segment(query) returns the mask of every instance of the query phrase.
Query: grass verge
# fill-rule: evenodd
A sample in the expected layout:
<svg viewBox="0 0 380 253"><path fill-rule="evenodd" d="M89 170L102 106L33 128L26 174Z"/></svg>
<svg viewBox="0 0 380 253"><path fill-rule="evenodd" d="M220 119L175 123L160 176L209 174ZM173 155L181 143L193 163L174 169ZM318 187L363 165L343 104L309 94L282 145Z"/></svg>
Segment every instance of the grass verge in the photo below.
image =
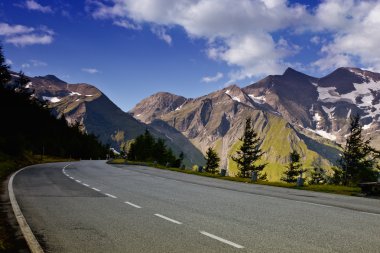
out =
<svg viewBox="0 0 380 253"><path fill-rule="evenodd" d="M9 175L21 168L29 165L41 163L61 162L70 161L67 159L56 157L45 156L43 160L38 156L27 154L21 157L12 157L4 155L0 153L0 182L1 180L0 189L1 194L0 207L0 252L19 252L23 250L28 248L25 242L22 237L18 236L14 226L17 221L11 222L9 215L13 213L8 198L6 195L6 189L8 185L5 182Z"/></svg>
<svg viewBox="0 0 380 253"><path fill-rule="evenodd" d="M356 196L361 193L360 187L347 186L333 185L305 185L301 187L297 187L296 184L292 184L283 182L273 182L263 181L253 182L248 178L244 178L224 176L224 177L218 174L213 174L205 172L200 172L192 170L187 170L176 168L170 168L160 165L147 162L134 162L128 161L124 159L115 159L108 162L111 164L121 164L134 165L147 166L167 170L196 175L224 180L246 183L279 187L303 190L330 193L344 195L352 196Z"/></svg>

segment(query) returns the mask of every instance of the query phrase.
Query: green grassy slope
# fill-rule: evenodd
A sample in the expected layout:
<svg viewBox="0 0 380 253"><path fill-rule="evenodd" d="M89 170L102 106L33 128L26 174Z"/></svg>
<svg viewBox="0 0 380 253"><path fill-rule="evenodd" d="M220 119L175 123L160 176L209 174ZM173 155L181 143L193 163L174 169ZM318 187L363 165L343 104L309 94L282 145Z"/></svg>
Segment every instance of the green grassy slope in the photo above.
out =
<svg viewBox="0 0 380 253"><path fill-rule="evenodd" d="M272 115L268 115L268 122L264 131L259 136L264 140L261 147L265 154L261 162L267 162L268 164L264 171L267 173L269 181L279 181L285 168L285 167L289 160L289 154L293 149L300 153L303 158L303 162L304 168L311 168L316 161L323 167L328 169L331 165L331 162L320 154L310 149L310 147L306 144L304 140L299 137L298 134L287 122L280 118ZM236 164L231 157L241 145L241 141L237 141L231 147L228 152L229 158L229 174L233 176L237 174L238 170Z"/></svg>

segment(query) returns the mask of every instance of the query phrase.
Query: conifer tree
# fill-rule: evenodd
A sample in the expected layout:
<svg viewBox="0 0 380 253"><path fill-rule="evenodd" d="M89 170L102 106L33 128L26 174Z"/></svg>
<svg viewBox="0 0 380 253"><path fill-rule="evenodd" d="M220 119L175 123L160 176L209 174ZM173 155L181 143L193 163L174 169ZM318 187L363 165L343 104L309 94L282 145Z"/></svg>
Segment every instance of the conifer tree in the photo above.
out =
<svg viewBox="0 0 380 253"><path fill-rule="evenodd" d="M339 162L343 172L343 184L346 185L351 184L355 184L362 181L370 181L375 179L374 167L376 163L376 157L378 152L370 146L370 140L364 140L362 133L362 127L360 123L360 116L357 114L351 118L349 133L343 153Z"/></svg>
<svg viewBox="0 0 380 253"><path fill-rule="evenodd" d="M326 170L322 169L324 168L317 167L313 167L311 173L311 177L309 181L307 182L310 184L325 184L326 182L327 177L326 174Z"/></svg>
<svg viewBox="0 0 380 253"><path fill-rule="evenodd" d="M299 176L302 171L302 164L300 161L300 154L296 151L295 150L290 153L290 161L288 165L286 166L287 170L285 171L283 177L280 179L288 183L293 183L297 182L297 177Z"/></svg>
<svg viewBox="0 0 380 253"><path fill-rule="evenodd" d="M257 134L254 130L251 125L251 119L249 116L246 120L246 123L244 133L241 139L240 139L243 143L239 149L236 153L232 158L237 164L239 169L239 176L245 178L250 176L249 172L257 172L259 176L261 171L265 168L266 164L261 164L257 165L258 160L261 158L264 153L260 150L261 140Z"/></svg>
<svg viewBox="0 0 380 253"><path fill-rule="evenodd" d="M173 151L165 145L165 140L161 139L156 140L148 130L146 130L145 133L137 137L130 145L129 149L127 153L127 159L132 161L151 162L156 162L162 165L168 164L171 166L179 167L182 161L181 158L177 159L173 154ZM183 154L182 157L183 160Z"/></svg>
<svg viewBox="0 0 380 253"><path fill-rule="evenodd" d="M217 173L217 170L219 166L219 163L220 159L215 151L210 147L209 147L206 153L205 159L206 161L205 171L213 174Z"/></svg>
<svg viewBox="0 0 380 253"><path fill-rule="evenodd" d="M6 63L4 53L3 55L3 50L1 44L0 46L0 83L1 87L0 88L3 88L3 84L4 85L11 80L11 76L9 71L9 67Z"/></svg>

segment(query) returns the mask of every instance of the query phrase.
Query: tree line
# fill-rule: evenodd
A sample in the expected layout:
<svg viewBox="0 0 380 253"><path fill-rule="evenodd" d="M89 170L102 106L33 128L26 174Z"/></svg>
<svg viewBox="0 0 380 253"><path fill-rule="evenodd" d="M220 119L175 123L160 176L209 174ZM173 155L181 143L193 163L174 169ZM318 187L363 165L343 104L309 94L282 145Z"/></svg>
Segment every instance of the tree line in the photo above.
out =
<svg viewBox="0 0 380 253"><path fill-rule="evenodd" d="M370 140L365 140L362 134L363 127L360 123L360 116L356 115L351 117L349 132L345 145L340 158L337 162L337 166L332 167L332 175L328 174L327 170L318 166L315 166L309 170L304 169L301 159L301 155L294 149L289 155L289 163L287 164L281 180L288 183L293 183L297 182L297 178L302 177L303 173L309 172L308 184L327 184L327 183L339 185L355 185L361 182L371 181L375 181L380 169L378 162L380 158L380 152L370 145ZM251 119L247 117L243 136L239 139L243 143L232 158L238 165L239 172L238 176L244 178L250 177L261 180L266 180L267 175L263 171L267 164L260 161L264 153L260 148L262 141L252 127ZM219 163L220 159L215 151L210 147L206 153L206 171L212 173L218 173Z"/></svg>
<svg viewBox="0 0 380 253"><path fill-rule="evenodd" d="M0 127L0 153L11 156L21 156L27 152L34 154L41 154L61 157L83 159L106 157L110 147L101 144L95 135L85 133L79 129L79 123L69 127L64 117L58 119L51 114L45 102L41 101L34 97L32 92L24 86L29 82L27 77L21 72L12 79L10 68L5 62L5 58L0 45L0 113L2 120Z"/></svg>
<svg viewBox="0 0 380 253"><path fill-rule="evenodd" d="M144 134L138 136L130 145L129 149L127 153L127 159L131 161L150 162L159 164L164 166L171 167L180 168L185 155L181 152L178 158L174 155L172 150L166 146L165 142L162 138L155 139L149 131L150 130L146 130Z"/></svg>

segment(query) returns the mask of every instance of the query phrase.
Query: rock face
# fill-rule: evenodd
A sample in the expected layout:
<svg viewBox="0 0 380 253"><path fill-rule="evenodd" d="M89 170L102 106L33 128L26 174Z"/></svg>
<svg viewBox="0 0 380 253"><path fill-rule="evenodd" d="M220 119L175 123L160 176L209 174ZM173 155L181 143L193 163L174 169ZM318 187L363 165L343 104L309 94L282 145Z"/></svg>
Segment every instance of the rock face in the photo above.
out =
<svg viewBox="0 0 380 253"><path fill-rule="evenodd" d="M272 110L260 102L256 102L250 96L237 86L230 86L226 88L196 99L188 99L178 110L171 110L166 113L158 113L156 120L164 122L177 130L186 137L197 147L204 153L209 146L214 147L222 159L221 166L228 169L230 175L234 175L238 172L236 166L231 157L239 146L240 142L239 139L243 133L246 118L251 117L254 123L254 127L263 140L262 147L266 152L265 159L269 164L267 168L267 172L270 180L279 180L284 167L282 165L288 162L288 155L291 150L296 149L305 156L305 162L309 167L313 162L317 162L323 166L330 164L328 159L332 160L336 159L337 150L322 144L300 133L296 130L281 117L278 112ZM135 107L132 112L139 111L142 115L145 111L140 107ZM157 93L154 98L149 98L144 101L153 100L157 99ZM319 145L323 147L319 152L316 148ZM148 104L152 104L155 102L151 101Z"/></svg>
<svg viewBox="0 0 380 253"><path fill-rule="evenodd" d="M106 96L99 90L91 85L82 83L78 84L69 84L52 75L47 76L30 78L27 88L33 91L33 95L39 99L47 101L52 113L58 117L65 117L69 124L74 124L79 123L83 130L98 136L103 143L110 144L113 149L120 150L120 145L124 145L129 141L141 134L147 129L158 138L163 138L168 146L171 147L178 155L182 150L185 154L185 161L188 165L203 162L203 154L189 141L176 130L172 128L163 130L157 122L146 124L136 119L129 113L124 112L119 108Z"/></svg>
<svg viewBox="0 0 380 253"><path fill-rule="evenodd" d="M159 93L145 99L130 111L138 119L146 123L156 120L163 121L180 132L204 153L210 146L215 148L221 157L222 167L228 167L230 175L236 173L236 165L231 161L231 157L240 144L239 139L243 132L245 120L249 115L253 120L255 129L263 140L262 147L266 154L265 160L269 162L267 169L270 180L279 180L281 174L288 159L289 152L295 149L303 155L305 167L309 167L316 164L327 166L335 163L338 157L338 145L344 143L349 125L349 116L358 113L362 116L365 133L373 137L373 144L379 145L380 139L376 133L379 129L380 113L380 74L353 68L341 68L322 78L317 78L309 76L289 68L281 75L269 76L242 89L234 85L195 99L187 99L173 94Z"/></svg>
<svg viewBox="0 0 380 253"><path fill-rule="evenodd" d="M380 142L376 132L380 127L380 105L379 101L380 95L380 74L355 68L339 68L330 74L322 78L316 78L308 76L289 68L282 76L270 76L243 89L252 97L260 97L271 109L279 112L285 119L296 127L300 127L303 132L307 131L315 133L338 143L344 143L350 116L358 113L362 118L363 128L368 135L374 137L373 145L379 147Z"/></svg>
<svg viewBox="0 0 380 253"><path fill-rule="evenodd" d="M136 110L130 112L135 116L135 117L143 122L150 122L155 119L160 117L162 115L168 113L172 111L179 110L183 104L187 102L186 98L165 92L160 92L151 96L150 98L143 100L135 106Z"/></svg>

